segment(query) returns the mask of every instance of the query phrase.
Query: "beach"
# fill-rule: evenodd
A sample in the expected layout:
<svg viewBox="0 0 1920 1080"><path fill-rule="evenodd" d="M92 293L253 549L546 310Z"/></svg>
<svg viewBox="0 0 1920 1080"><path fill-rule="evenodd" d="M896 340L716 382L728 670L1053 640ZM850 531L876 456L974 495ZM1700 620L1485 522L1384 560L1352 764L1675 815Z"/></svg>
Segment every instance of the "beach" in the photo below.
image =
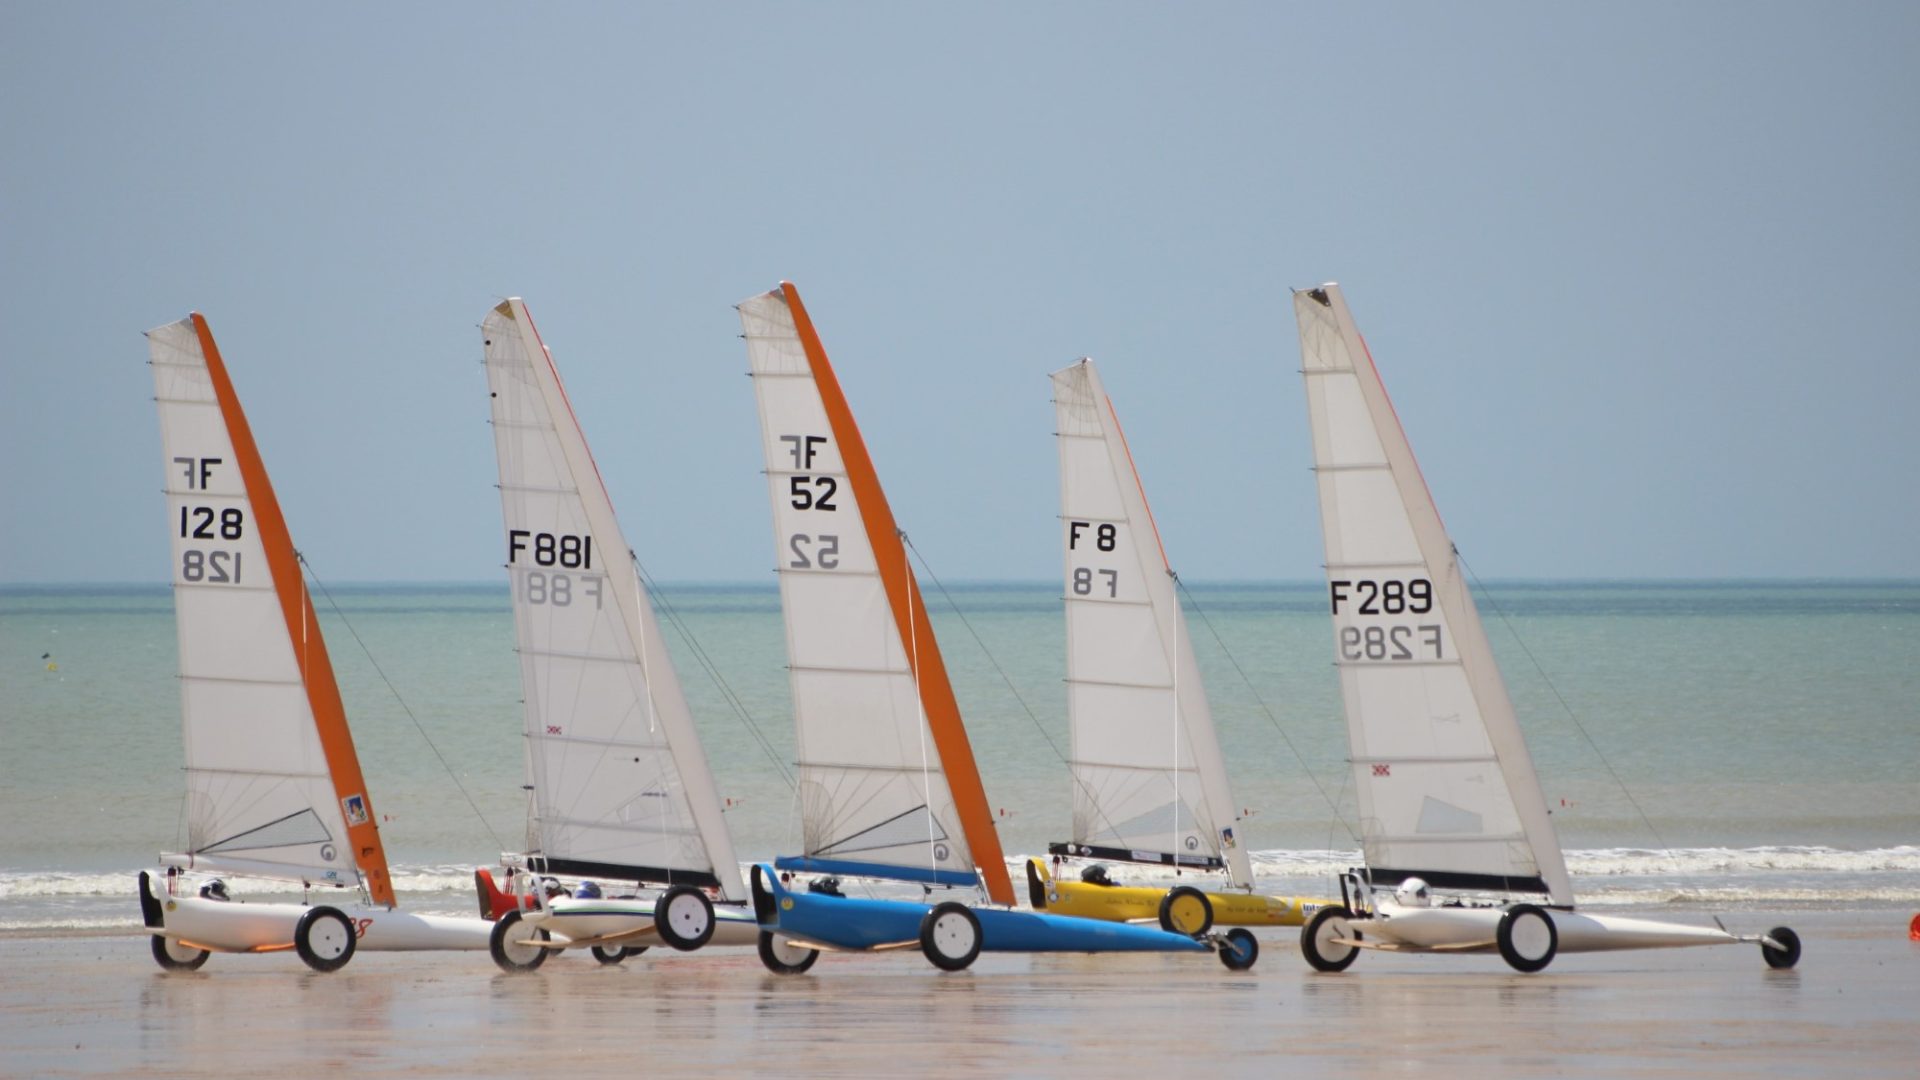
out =
<svg viewBox="0 0 1920 1080"><path fill-rule="evenodd" d="M915 952L825 956L807 976L771 976L750 951L650 952L614 968L568 953L531 975L505 975L483 953L361 953L340 973L312 974L291 954L215 957L197 973L165 974L153 964L141 934L0 935L0 1039L8 1048L3 1072L15 1076L324 1074L450 1076L553 1074L555 1070L722 1075L1220 1076L1352 1074L1357 1071L1454 1076L1912 1076L1920 1059L1920 944L1907 940L1905 911L1743 911L1736 929L1794 925L1807 950L1796 970L1768 970L1753 946L1561 956L1540 975L1515 975L1495 956L1364 955L1346 974L1316 975L1300 959L1295 931L1262 931L1262 959L1250 973L1232 974L1210 957L1187 955L983 955L969 972L939 974Z"/></svg>

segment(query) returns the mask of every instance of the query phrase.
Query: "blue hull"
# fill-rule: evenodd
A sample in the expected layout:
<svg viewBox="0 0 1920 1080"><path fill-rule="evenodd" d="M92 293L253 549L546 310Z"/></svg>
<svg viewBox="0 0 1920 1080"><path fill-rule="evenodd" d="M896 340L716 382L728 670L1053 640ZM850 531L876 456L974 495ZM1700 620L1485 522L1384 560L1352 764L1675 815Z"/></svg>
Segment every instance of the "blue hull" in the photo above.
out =
<svg viewBox="0 0 1920 1080"><path fill-rule="evenodd" d="M919 942L921 923L934 905L918 901L856 898L792 891L782 885L771 867L759 863L751 872L755 912L763 928L797 940L849 950L866 950L885 945ZM972 910L980 925L981 952L1210 952L1208 944L1154 927L978 906Z"/></svg>

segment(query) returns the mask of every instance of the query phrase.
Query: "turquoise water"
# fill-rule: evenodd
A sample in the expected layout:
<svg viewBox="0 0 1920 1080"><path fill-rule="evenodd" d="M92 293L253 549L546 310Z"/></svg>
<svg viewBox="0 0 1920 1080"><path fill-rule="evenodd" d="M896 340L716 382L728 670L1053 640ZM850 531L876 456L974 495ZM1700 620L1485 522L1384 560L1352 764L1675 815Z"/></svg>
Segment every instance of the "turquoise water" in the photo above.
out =
<svg viewBox="0 0 1920 1080"><path fill-rule="evenodd" d="M1480 600L1583 897L1662 904L1702 897L1880 903L1920 902L1920 583L1496 583ZM0 589L0 903L0 926L57 922L97 897L123 906L128 874L179 843L182 764L171 596L166 587ZM505 586L354 586L314 592L392 861L420 891L458 895L468 867L520 846L524 827L517 664ZM1316 888L1357 849L1330 632L1318 584L1198 584L1187 592L1189 620L1240 805L1254 811L1242 830L1275 887ZM1061 609L1055 585L966 585L942 592L923 582L1008 855L1036 852L1064 835L1071 807L1060 751L1066 750ZM708 676L687 637L669 625L679 670L701 725L742 859L761 859L793 848L799 835L790 792L770 757L792 757L783 631L774 587L680 585L659 592L726 686Z"/></svg>

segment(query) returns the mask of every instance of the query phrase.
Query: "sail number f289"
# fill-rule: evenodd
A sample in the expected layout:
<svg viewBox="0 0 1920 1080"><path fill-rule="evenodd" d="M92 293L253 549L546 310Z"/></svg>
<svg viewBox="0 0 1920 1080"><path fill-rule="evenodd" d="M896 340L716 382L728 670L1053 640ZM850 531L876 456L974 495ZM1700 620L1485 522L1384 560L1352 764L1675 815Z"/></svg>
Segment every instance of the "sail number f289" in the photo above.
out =
<svg viewBox="0 0 1920 1080"><path fill-rule="evenodd" d="M518 563L523 553L529 555L532 563L542 567L559 567L569 569L592 569L592 536L535 532L528 530L512 529L508 531L509 565Z"/></svg>
<svg viewBox="0 0 1920 1080"><path fill-rule="evenodd" d="M1403 661L1447 659L1442 626L1439 622L1413 625L1345 625L1338 627L1340 659L1347 661ZM1336 617L1421 615L1433 611L1433 589L1429 579L1416 578L1408 580L1330 580L1329 587L1330 612Z"/></svg>
<svg viewBox="0 0 1920 1080"><path fill-rule="evenodd" d="M1333 580L1329 582L1331 615L1342 615L1342 604L1354 604L1353 613L1364 615L1424 614L1432 610L1433 598L1431 582L1423 577L1403 582L1398 580Z"/></svg>

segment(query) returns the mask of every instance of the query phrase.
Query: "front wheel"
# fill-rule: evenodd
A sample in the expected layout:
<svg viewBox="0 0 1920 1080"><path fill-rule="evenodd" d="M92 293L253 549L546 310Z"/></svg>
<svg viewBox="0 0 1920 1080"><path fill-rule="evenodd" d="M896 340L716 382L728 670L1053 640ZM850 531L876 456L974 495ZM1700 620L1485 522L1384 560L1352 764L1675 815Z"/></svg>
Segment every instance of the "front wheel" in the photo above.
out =
<svg viewBox="0 0 1920 1080"><path fill-rule="evenodd" d="M1237 927L1228 931L1216 950L1220 960L1229 970L1242 971L1250 969L1257 960L1259 952L1258 941L1250 931Z"/></svg>
<svg viewBox="0 0 1920 1080"><path fill-rule="evenodd" d="M982 949L982 935L977 918L969 908L960 903L949 901L934 906L923 919L919 936L923 952L934 965L946 971L958 971L970 967Z"/></svg>
<svg viewBox="0 0 1920 1080"><path fill-rule="evenodd" d="M1788 927L1774 927L1766 936L1779 945L1778 949L1764 940L1761 945L1764 960L1770 968L1783 970L1793 968L1801 956L1801 943L1796 933Z"/></svg>
<svg viewBox="0 0 1920 1080"><path fill-rule="evenodd" d="M1351 924L1352 914L1345 906L1333 905L1319 909L1302 929L1301 950L1308 963L1317 971L1331 973L1343 971L1352 965L1360 951L1357 946L1340 942L1357 940Z"/></svg>
<svg viewBox="0 0 1920 1080"><path fill-rule="evenodd" d="M330 906L317 906L306 911L295 925L294 944L300 958L312 969L319 972L332 972L346 965L353 955L357 945L357 936L353 925L344 913Z"/></svg>
<svg viewBox="0 0 1920 1080"><path fill-rule="evenodd" d="M550 950L538 943L548 940L550 936L545 927L524 927L522 911L514 910L506 913L496 922L490 936L489 950L496 964L504 971L511 973L531 972L541 966L547 959Z"/></svg>
<svg viewBox="0 0 1920 1080"><path fill-rule="evenodd" d="M177 940L156 934L151 936L151 946L154 959L164 969L171 971L193 971L204 965L210 957L211 951L194 947Z"/></svg>
<svg viewBox="0 0 1920 1080"><path fill-rule="evenodd" d="M625 948L620 946L606 946L596 945L591 947L591 953L598 962L604 965L618 965L628 956Z"/></svg>
<svg viewBox="0 0 1920 1080"><path fill-rule="evenodd" d="M1159 923L1166 932L1192 936L1206 933L1213 926L1214 914L1210 900L1204 893L1190 886L1179 886L1169 891L1162 900L1159 909Z"/></svg>
<svg viewBox="0 0 1920 1080"><path fill-rule="evenodd" d="M764 966L773 973L783 975L797 975L805 972L813 966L820 956L819 950L797 945L766 930L761 930L758 936L758 952Z"/></svg>
<svg viewBox="0 0 1920 1080"><path fill-rule="evenodd" d="M1535 973L1548 966L1557 952L1557 929L1550 915L1536 904L1514 904L1504 912L1496 929L1496 943L1502 957L1518 972Z"/></svg>
<svg viewBox="0 0 1920 1080"><path fill-rule="evenodd" d="M673 948L682 951L696 951L711 939L716 927L713 904L701 890L685 885L678 885L667 890L654 905L656 927L663 942Z"/></svg>

